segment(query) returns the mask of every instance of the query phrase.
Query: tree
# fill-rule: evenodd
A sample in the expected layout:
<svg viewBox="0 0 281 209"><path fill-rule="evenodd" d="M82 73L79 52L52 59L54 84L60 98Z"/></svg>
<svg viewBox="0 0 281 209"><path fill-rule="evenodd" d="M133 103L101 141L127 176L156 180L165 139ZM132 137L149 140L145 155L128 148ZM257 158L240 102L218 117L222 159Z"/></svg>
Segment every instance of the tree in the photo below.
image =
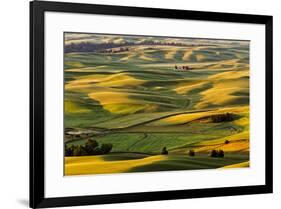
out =
<svg viewBox="0 0 281 209"><path fill-rule="evenodd" d="M227 120L229 121L233 121L234 119L234 114L232 114L228 112L227 111L226 116Z"/></svg>
<svg viewBox="0 0 281 209"><path fill-rule="evenodd" d="M216 150L212 150L210 154L211 157L217 157L218 156L218 152Z"/></svg>
<svg viewBox="0 0 281 209"><path fill-rule="evenodd" d="M210 154L211 157L215 157L222 158L224 157L224 151L222 150L212 150Z"/></svg>
<svg viewBox="0 0 281 209"><path fill-rule="evenodd" d="M190 149L188 153L190 157L191 155L192 157L195 156L195 152L192 148L191 151Z"/></svg>
<svg viewBox="0 0 281 209"><path fill-rule="evenodd" d="M68 148L66 144L65 147L65 156L73 156L73 151L69 146Z"/></svg>
<svg viewBox="0 0 281 209"><path fill-rule="evenodd" d="M88 139L86 143L85 144L85 151L86 151L88 155L93 155L94 153L95 148L98 147L98 142L96 140L92 139Z"/></svg>
<svg viewBox="0 0 281 209"><path fill-rule="evenodd" d="M69 148L65 143L65 156L73 156L74 154L74 149L76 149L76 146L75 145L71 145Z"/></svg>
<svg viewBox="0 0 281 209"><path fill-rule="evenodd" d="M223 150L219 150L217 156L218 157L223 158L224 156L224 151Z"/></svg>
<svg viewBox="0 0 281 209"><path fill-rule="evenodd" d="M107 144L102 144L100 148L103 154L106 154L110 152L113 146L111 146L113 145L109 143Z"/></svg>
<svg viewBox="0 0 281 209"><path fill-rule="evenodd" d="M73 151L73 156L86 156L87 154L87 153L84 147L80 145L79 145L75 147Z"/></svg>
<svg viewBox="0 0 281 209"><path fill-rule="evenodd" d="M235 115L231 113L227 113L229 112L221 114L213 115L212 114L211 119L213 123L227 122L232 121L235 119Z"/></svg>
<svg viewBox="0 0 281 209"><path fill-rule="evenodd" d="M100 147L96 147L93 152L93 155L102 155L103 153L103 152Z"/></svg>
<svg viewBox="0 0 281 209"><path fill-rule="evenodd" d="M65 156L83 156L96 155L100 155L109 153L112 149L113 145L110 143L103 144L99 147L98 143L96 140L92 139L88 139L86 143L83 145L71 145L69 148L65 143Z"/></svg>
<svg viewBox="0 0 281 209"><path fill-rule="evenodd" d="M166 147L163 147L161 154L164 155L168 155L168 151L167 151Z"/></svg>

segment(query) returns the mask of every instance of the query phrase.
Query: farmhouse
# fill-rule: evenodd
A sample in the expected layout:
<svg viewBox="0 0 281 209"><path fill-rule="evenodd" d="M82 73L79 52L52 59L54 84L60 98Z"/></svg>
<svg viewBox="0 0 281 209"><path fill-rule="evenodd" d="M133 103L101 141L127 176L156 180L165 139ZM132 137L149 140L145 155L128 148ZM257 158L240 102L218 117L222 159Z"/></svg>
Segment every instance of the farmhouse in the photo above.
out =
<svg viewBox="0 0 281 209"><path fill-rule="evenodd" d="M187 66L179 66L175 65L174 70L175 71L187 71L193 69L191 67Z"/></svg>

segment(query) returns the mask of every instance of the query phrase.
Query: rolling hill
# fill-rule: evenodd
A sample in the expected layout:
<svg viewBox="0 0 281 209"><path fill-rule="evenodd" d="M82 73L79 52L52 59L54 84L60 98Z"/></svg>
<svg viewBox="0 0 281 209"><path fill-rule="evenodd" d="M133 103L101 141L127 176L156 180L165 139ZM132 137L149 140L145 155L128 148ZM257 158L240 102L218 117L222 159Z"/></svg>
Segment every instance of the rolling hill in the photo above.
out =
<svg viewBox="0 0 281 209"><path fill-rule="evenodd" d="M73 51L65 53L64 60L65 93L64 98L65 143L67 148L73 145L82 145L89 139L95 139L99 144L110 143L113 147L110 154L102 156L65 157L65 174L70 175L172 170L177 170L249 167L249 111L249 43L245 41L238 41L191 39L174 39L170 38L84 34L68 34L65 42L66 46L90 42L92 44L108 44L106 51ZM224 158L213 158L208 155L213 150L224 150ZM181 71L175 70L175 66L179 67L188 66L189 70ZM169 155L160 155L163 146L167 148ZM225 115L232 115L231 119L217 121L216 118L225 118ZM193 158L188 154L190 150L194 150L196 154Z"/></svg>

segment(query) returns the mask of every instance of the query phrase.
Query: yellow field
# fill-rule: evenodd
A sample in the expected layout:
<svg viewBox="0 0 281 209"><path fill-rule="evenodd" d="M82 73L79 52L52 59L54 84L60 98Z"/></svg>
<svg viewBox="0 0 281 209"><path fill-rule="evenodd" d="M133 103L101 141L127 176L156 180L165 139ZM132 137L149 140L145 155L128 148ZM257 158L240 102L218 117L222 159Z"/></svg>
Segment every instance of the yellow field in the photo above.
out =
<svg viewBox="0 0 281 209"><path fill-rule="evenodd" d="M178 94L188 94L188 92L194 90L194 89L203 87L204 85L208 83L209 82L202 81L198 81L200 82L196 82L193 84L189 84L191 83L184 85L182 84L178 86L174 89Z"/></svg>
<svg viewBox="0 0 281 209"><path fill-rule="evenodd" d="M103 65L100 65L102 66L93 67L89 67L77 68L65 69L65 72L96 72L96 70L105 68L107 66ZM97 74L96 76L98 76Z"/></svg>
<svg viewBox="0 0 281 209"><path fill-rule="evenodd" d="M211 79L235 79L247 76L249 76L249 72L248 70L245 70L241 71L234 71L224 72L208 77Z"/></svg>
<svg viewBox="0 0 281 209"><path fill-rule="evenodd" d="M64 109L66 113L85 113L90 112L90 110L85 108L82 108L78 105L73 102L69 101L65 101L64 104Z"/></svg>
<svg viewBox="0 0 281 209"><path fill-rule="evenodd" d="M143 158L141 159L131 160L109 161L105 161L102 156L95 156L73 157L65 157L65 175L78 175L97 174L116 173L120 173L125 172L135 167L140 166L151 164L165 159L167 158L167 156L161 155L155 155L155 156Z"/></svg>
<svg viewBox="0 0 281 209"><path fill-rule="evenodd" d="M200 62L201 61L203 61L206 57L203 55L200 54L196 55L196 60Z"/></svg>
<svg viewBox="0 0 281 209"><path fill-rule="evenodd" d="M89 97L97 101L102 105L103 105L103 108L113 113L133 113L146 107L144 103L136 99L131 98L129 97L133 95L136 96L137 94L122 92L107 91L103 91L101 92L97 92L89 93Z"/></svg>
<svg viewBox="0 0 281 209"><path fill-rule="evenodd" d="M250 147L249 138L249 131L243 131L243 132L231 135L231 136L224 137L219 139L203 141L196 144L196 145L198 148L193 149L197 152L209 152L212 150L216 149L220 149L226 152L241 152L239 151L248 152L249 150L249 145ZM230 142L227 144L225 144L225 140L227 140Z"/></svg>
<svg viewBox="0 0 281 209"><path fill-rule="evenodd" d="M167 124L165 125L174 125L186 123L205 117L230 112L230 113L234 113L245 116L239 119L240 120L235 121L235 124L240 125L248 125L249 123L248 119L249 107L247 106L243 107L242 105L242 107L238 107L222 108L216 110L199 112L197 113L192 113L180 114L173 116L172 116L150 123L150 125L155 126Z"/></svg>
<svg viewBox="0 0 281 209"><path fill-rule="evenodd" d="M117 87L132 86L136 86L141 85L144 81L132 77L125 73L118 73L113 75L108 76L103 74L99 75L83 76L84 77L69 82L65 87L66 90L78 91L79 92L84 92L88 94L89 98L99 102L103 107L105 109L113 113L118 113L122 114L127 113L133 113L146 107L146 106L139 101L135 99L130 98L130 96L135 95L127 92L123 92L120 90L113 89ZM79 111L73 104L65 103L66 111L73 111L71 112ZM87 110L79 110L84 112Z"/></svg>
<svg viewBox="0 0 281 209"><path fill-rule="evenodd" d="M240 99L243 97L234 95L238 92L241 93L247 93L249 90L249 82L247 79L243 79L241 78L249 76L249 70L246 66L245 70L235 71L231 71L219 73L215 75L209 76L208 80L212 85L212 87L206 90L201 93L202 99L196 104L196 108L200 109L201 108L206 108L211 105L226 105L234 103L236 99ZM180 86L178 90L181 94L182 90ZM186 88L187 91L193 89ZM196 87L198 86L193 86Z"/></svg>
<svg viewBox="0 0 281 209"><path fill-rule="evenodd" d="M239 141L244 140L248 140L249 138L249 131L244 131L242 132L225 137L217 139L205 141L200 142L196 145L203 146L208 146L216 144L220 144L224 143L225 140L227 140L231 142Z"/></svg>
<svg viewBox="0 0 281 209"><path fill-rule="evenodd" d="M146 55L143 53L139 55L139 59L141 59L147 61L155 61L156 59L152 57L150 57Z"/></svg>
<svg viewBox="0 0 281 209"><path fill-rule="evenodd" d="M169 50L165 55L165 59L174 59L174 57L178 50L178 48L172 48L172 50Z"/></svg>
<svg viewBox="0 0 281 209"><path fill-rule="evenodd" d="M227 105L233 103L235 103L235 99L239 99L240 96L235 96L235 93L240 92L248 92L249 84L248 80L242 81L244 80L222 80L224 81L213 82L213 87L207 90L200 94L204 97L201 100L196 106L198 109L203 108L209 107L211 105Z"/></svg>
<svg viewBox="0 0 281 209"><path fill-rule="evenodd" d="M101 79L100 79L97 81L100 86L112 86L116 85L116 82L120 82L119 85L122 86L127 85L131 85L136 86L141 84L145 81L138 79L137 79L125 73L120 73L112 75L105 77L107 78Z"/></svg>
<svg viewBox="0 0 281 209"><path fill-rule="evenodd" d="M191 49L186 51L183 56L182 59L184 61L190 60L189 59L192 54L193 54L193 50L191 47Z"/></svg>
<svg viewBox="0 0 281 209"><path fill-rule="evenodd" d="M76 80L71 81L65 86L66 90L80 89L82 85L83 87L95 86L113 87L120 86L136 86L142 84L144 81L132 77L125 73L118 73L110 76L101 74L102 75L97 75L85 76Z"/></svg>
<svg viewBox="0 0 281 209"><path fill-rule="evenodd" d="M248 140L244 140L242 141L232 141L228 144L217 144L205 146L203 146L199 148L193 149L197 152L210 152L212 150L216 149L220 149L224 151L225 152L231 152L244 151L248 151L249 149L249 142Z"/></svg>
<svg viewBox="0 0 281 209"><path fill-rule="evenodd" d="M175 115L176 116L172 116L150 123L150 125L155 126L166 124L169 125L174 125L186 123L203 117L205 116L209 116L213 113L210 111L207 112L191 113ZM215 113L214 111L213 114Z"/></svg>
<svg viewBox="0 0 281 209"><path fill-rule="evenodd" d="M239 163L235 164L222 167L223 168L241 168L250 167L250 163L248 160L247 162Z"/></svg>

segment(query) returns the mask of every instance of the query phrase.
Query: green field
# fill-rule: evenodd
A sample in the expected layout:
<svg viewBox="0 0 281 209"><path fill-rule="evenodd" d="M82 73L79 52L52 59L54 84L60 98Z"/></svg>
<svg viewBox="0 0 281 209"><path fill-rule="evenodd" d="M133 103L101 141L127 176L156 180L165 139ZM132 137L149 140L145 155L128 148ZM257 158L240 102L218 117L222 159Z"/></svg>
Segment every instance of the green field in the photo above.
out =
<svg viewBox="0 0 281 209"><path fill-rule="evenodd" d="M65 38L64 72L65 84L64 104L65 142L66 147L83 145L90 139L94 139L100 144L113 144L109 154L95 156L65 156L65 174L69 175L156 171L249 167L249 41L232 41L200 39L179 39L152 37L124 36L85 34L76 35L66 33ZM211 150L223 150L224 158L210 157ZM168 151L168 155L160 154L164 146ZM174 67L188 66L188 70L179 70ZM189 156L189 150L195 151L195 156ZM231 119L225 119L226 115L231 115Z"/></svg>

